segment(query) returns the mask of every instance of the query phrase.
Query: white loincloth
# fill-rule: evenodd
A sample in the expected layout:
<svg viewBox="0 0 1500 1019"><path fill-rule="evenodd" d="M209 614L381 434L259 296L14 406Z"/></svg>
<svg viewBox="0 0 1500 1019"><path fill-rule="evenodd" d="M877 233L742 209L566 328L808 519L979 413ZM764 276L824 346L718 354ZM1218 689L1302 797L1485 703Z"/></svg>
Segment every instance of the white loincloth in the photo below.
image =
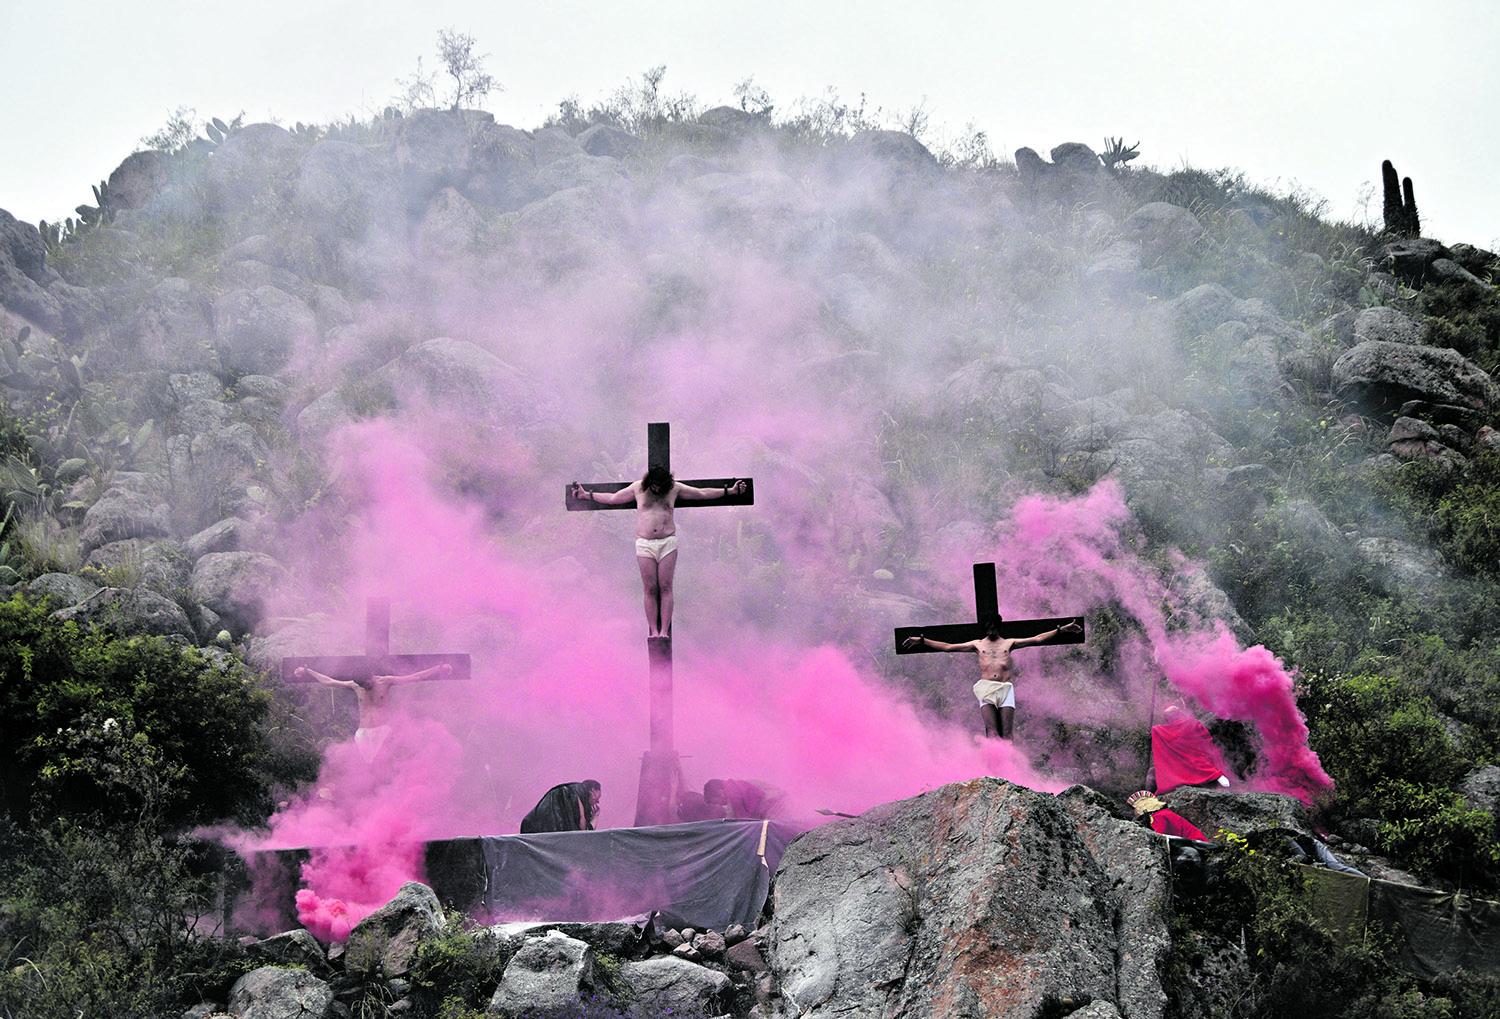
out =
<svg viewBox="0 0 1500 1019"><path fill-rule="evenodd" d="M367 762L372 761L378 755L383 744L391 731L389 724L369 728L358 728L354 735L354 740Z"/></svg>
<svg viewBox="0 0 1500 1019"><path fill-rule="evenodd" d="M982 679L974 684L973 691L980 704L989 704L999 708L1004 707L1015 708L1014 683Z"/></svg>

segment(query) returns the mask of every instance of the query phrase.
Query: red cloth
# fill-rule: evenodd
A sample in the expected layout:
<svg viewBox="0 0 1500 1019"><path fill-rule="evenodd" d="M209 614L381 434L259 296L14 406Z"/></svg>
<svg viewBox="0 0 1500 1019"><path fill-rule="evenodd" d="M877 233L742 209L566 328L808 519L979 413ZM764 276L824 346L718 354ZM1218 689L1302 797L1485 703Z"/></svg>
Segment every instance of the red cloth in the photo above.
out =
<svg viewBox="0 0 1500 1019"><path fill-rule="evenodd" d="M1186 716L1171 722L1153 726L1151 730L1153 766L1155 770L1156 792L1160 794L1182 785L1196 785L1214 781L1224 774L1221 758L1206 727L1194 717Z"/></svg>
<svg viewBox="0 0 1500 1019"><path fill-rule="evenodd" d="M1207 842L1211 840L1199 829L1180 815L1169 809L1164 808L1151 814L1151 825L1153 830L1160 834L1175 836Z"/></svg>

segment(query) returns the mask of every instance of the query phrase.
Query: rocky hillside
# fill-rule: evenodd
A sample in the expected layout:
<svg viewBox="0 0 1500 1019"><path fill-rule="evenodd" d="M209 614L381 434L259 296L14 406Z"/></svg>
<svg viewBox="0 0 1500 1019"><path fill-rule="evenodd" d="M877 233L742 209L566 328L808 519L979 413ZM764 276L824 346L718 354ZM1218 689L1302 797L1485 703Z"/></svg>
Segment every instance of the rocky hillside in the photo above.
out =
<svg viewBox="0 0 1500 1019"><path fill-rule="evenodd" d="M467 507L463 526L514 549L549 583L619 549L557 511L557 487L582 472L625 477L639 469L638 422L669 413L703 458L756 477L775 514L703 525L702 617L806 647L833 643L932 716L969 725L968 692L887 653L890 626L963 616L966 562L995 555L994 522L1025 494L1078 495L1117 482L1131 515L1118 548L1170 579L1170 627L1225 627L1299 668L1299 705L1338 793L1322 820L1430 882L1491 888L1500 862L1494 815L1500 787L1500 531L1500 386L1500 270L1493 252L1328 221L1306 198L1258 189L1236 173L1110 167L1082 143L1017 152L1013 162L932 152L914 137L806 115L780 121L734 109L581 112L573 105L537 131L499 125L485 112L424 110L320 127L214 123L205 137L126 158L75 222L37 227L0 212L0 484L6 505L0 580L64 621L169 638L228 670L243 659L259 670L338 631L372 574L443 554L410 526L382 548L361 544L360 499L407 483L402 450L420 447L432 489ZM1019 732L1021 752L1055 781L1086 781L1115 797L1139 784L1145 735L1140 609L1124 590L1067 590L1014 612L1088 611L1091 643L1055 673L1057 697L1037 697ZM1159 969L1163 920L1143 917L1139 942L1107 895L1114 851L1062 841L1038 857L974 860L1073 881L1095 912L1049 898L1021 953L983 963L1030 972L1024 1015L1062 1015L1060 1001L1107 1000L1127 1015L1160 1014L1158 977L1121 984L1121 958ZM834 974L789 923L830 905L796 878L779 883L773 960L782 988L817 1014L932 1008L989 991L895 973L963 948L926 929L913 943L869 945L871 978ZM1073 806L984 785L925 797L965 796L964 817L1011 811L1018 824L1061 825ZM278 703L298 705L274 738L306 748L349 728L336 705L277 691ZM1253 774L1262 735L1233 719L1214 726L1239 770ZM856 828L845 825L810 834L792 856L808 861ZM463 632L487 650L514 646L481 618ZM936 885L965 895L957 848ZM894 909L889 887L850 909ZM1047 948L1057 924L1083 939Z"/></svg>

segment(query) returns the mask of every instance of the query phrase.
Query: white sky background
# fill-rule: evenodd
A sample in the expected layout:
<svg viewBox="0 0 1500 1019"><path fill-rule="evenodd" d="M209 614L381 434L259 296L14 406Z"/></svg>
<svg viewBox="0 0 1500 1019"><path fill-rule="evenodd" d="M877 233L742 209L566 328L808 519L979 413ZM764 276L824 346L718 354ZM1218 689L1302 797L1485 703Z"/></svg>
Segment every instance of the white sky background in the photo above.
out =
<svg viewBox="0 0 1500 1019"><path fill-rule="evenodd" d="M437 30L447 26L474 34L504 90L485 104L501 122L535 128L567 94L597 100L649 66L667 64L666 91L693 91L706 106L732 102L732 86L751 75L784 107L829 88L895 113L925 102L935 128L957 134L968 122L986 131L997 154L1079 140L1097 149L1106 133L1141 141L1141 165L1242 168L1256 183L1298 184L1326 198L1335 217L1362 218L1361 191L1378 180L1382 157L1413 178L1425 234L1500 248L1500 4L1479 0L1422 3L1312 0L1229 4L1206 2L822 2L803 0L629 2L340 0L0 0L0 207L25 220L62 218L177 106L192 107L198 116L316 122L377 111L392 99L420 56L431 67ZM1379 218L1379 192L1368 202L1368 215Z"/></svg>

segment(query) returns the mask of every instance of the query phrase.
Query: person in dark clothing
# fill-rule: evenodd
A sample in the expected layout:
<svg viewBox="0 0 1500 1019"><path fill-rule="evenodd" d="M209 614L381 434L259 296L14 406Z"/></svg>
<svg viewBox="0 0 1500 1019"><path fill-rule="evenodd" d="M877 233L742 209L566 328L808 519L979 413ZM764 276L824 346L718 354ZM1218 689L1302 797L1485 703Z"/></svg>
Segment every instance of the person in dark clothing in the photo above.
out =
<svg viewBox="0 0 1500 1019"><path fill-rule="evenodd" d="M521 822L520 834L586 830L595 830L594 821L598 813L602 790L601 784L593 779L579 782L565 783L550 788Z"/></svg>
<svg viewBox="0 0 1500 1019"><path fill-rule="evenodd" d="M678 797L677 814L680 821L685 822L694 822L720 818L724 817L722 808L716 808L709 805L701 794L690 791L680 792Z"/></svg>

